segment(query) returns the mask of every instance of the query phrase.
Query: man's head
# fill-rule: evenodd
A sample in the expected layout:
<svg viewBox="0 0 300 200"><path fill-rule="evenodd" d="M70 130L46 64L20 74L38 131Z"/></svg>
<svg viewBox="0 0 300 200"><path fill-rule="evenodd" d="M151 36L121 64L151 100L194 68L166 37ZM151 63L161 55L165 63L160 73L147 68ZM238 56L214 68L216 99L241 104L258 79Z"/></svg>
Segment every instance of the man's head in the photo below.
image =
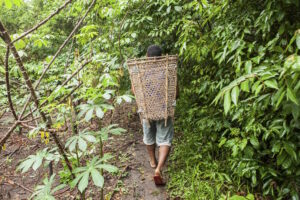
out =
<svg viewBox="0 0 300 200"><path fill-rule="evenodd" d="M147 57L154 57L161 56L162 54L162 50L159 46L155 45L152 45L148 47L147 52Z"/></svg>

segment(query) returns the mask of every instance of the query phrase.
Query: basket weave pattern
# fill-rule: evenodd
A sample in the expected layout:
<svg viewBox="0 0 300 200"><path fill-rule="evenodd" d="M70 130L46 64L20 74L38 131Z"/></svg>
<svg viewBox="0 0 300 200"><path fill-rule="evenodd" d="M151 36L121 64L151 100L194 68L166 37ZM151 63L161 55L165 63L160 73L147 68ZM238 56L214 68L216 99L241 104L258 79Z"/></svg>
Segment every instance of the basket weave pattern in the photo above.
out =
<svg viewBox="0 0 300 200"><path fill-rule="evenodd" d="M165 56L150 58L132 59L127 62L128 67L132 86L135 92L136 101L138 106L138 111L140 114L142 119L158 120L162 119L166 119L169 117L174 117L174 112L175 110L174 105L176 98L177 74L177 64L178 56L169 56Z"/></svg>

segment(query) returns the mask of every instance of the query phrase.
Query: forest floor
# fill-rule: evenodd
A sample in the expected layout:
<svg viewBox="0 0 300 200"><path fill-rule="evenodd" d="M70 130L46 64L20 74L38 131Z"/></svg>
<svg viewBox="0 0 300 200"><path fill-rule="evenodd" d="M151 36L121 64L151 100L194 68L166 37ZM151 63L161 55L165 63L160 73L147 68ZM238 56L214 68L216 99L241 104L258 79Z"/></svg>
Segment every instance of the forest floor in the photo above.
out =
<svg viewBox="0 0 300 200"><path fill-rule="evenodd" d="M165 200L169 199L165 187L156 187L153 181L154 170L150 167L146 149L142 141L142 131L139 118L135 113L136 108L134 104L124 104L116 108L113 117L109 116L105 119L103 124L108 124L109 122L116 123L128 131L120 136L115 136L109 139L104 148L104 152L114 154L114 158L111 162L120 168L119 173L113 175L109 174L104 174L105 178L105 199L118 200ZM25 134L27 130L23 130L22 134L14 133L11 138L7 141L5 150L0 153L0 199L6 200L11 199L15 200L28 199L33 191L35 186L41 184L45 176L48 172L48 168L41 167L35 171L31 169L27 173L16 172L16 168L20 161L38 150L43 149L48 146L41 142L39 138L29 139ZM79 194L67 187L55 193L56 199L74 199L78 198ZM0 119L0 138L2 138L9 127L11 116L7 114ZM89 189L86 195L86 199L99 199L99 188L94 187L90 181ZM63 168L59 165L54 167L54 173ZM65 133L62 138L66 139L70 133ZM57 179L56 184L60 183Z"/></svg>

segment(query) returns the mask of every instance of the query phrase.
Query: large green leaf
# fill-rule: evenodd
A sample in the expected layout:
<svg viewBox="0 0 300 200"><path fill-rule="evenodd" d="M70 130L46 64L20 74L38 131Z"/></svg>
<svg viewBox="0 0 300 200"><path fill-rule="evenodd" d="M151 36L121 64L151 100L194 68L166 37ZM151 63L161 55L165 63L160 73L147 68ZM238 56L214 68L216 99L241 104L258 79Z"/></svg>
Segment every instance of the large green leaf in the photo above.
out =
<svg viewBox="0 0 300 200"><path fill-rule="evenodd" d="M93 116L94 109L92 108L88 110L85 116L85 121L87 121L87 122L91 120Z"/></svg>
<svg viewBox="0 0 300 200"><path fill-rule="evenodd" d="M296 38L296 44L298 49L300 49L300 34L299 32Z"/></svg>
<svg viewBox="0 0 300 200"><path fill-rule="evenodd" d="M101 164L96 167L98 167L103 169L111 173L119 171L118 170L118 168L112 165L106 164Z"/></svg>
<svg viewBox="0 0 300 200"><path fill-rule="evenodd" d="M102 188L104 183L104 179L103 177L100 173L100 172L95 169L94 168L91 172L92 179L95 185Z"/></svg>
<svg viewBox="0 0 300 200"><path fill-rule="evenodd" d="M231 93L231 97L232 101L235 105L237 105L239 97L239 88L240 87L236 86L232 89Z"/></svg>
<svg viewBox="0 0 300 200"><path fill-rule="evenodd" d="M230 109L231 105L231 103L230 90L226 91L224 98L224 104L225 116L227 114Z"/></svg>
<svg viewBox="0 0 300 200"><path fill-rule="evenodd" d="M245 70L247 74L250 74L252 70L252 62L250 61L246 61L245 66Z"/></svg>
<svg viewBox="0 0 300 200"><path fill-rule="evenodd" d="M244 81L241 83L241 90L247 92L251 91L249 89L249 80L248 79Z"/></svg>
<svg viewBox="0 0 300 200"><path fill-rule="evenodd" d="M86 173L85 171L81 179L80 180L79 185L78 183L78 188L81 193L87 188L88 184L89 176L89 172L87 171Z"/></svg>
<svg viewBox="0 0 300 200"><path fill-rule="evenodd" d="M278 89L278 84L276 80L274 79L270 79L264 82L264 83L267 87L275 89Z"/></svg>
<svg viewBox="0 0 300 200"><path fill-rule="evenodd" d="M78 141L78 146L80 150L84 152L87 148L87 144L85 140L80 137Z"/></svg>
<svg viewBox="0 0 300 200"><path fill-rule="evenodd" d="M102 117L103 119L104 113L101 108L102 107L97 106L96 109L96 113L97 117L101 119Z"/></svg>
<svg viewBox="0 0 300 200"><path fill-rule="evenodd" d="M290 156L294 158L294 160L297 160L297 155L293 148L292 147L292 146L286 143L284 143L284 147L286 151Z"/></svg>
<svg viewBox="0 0 300 200"><path fill-rule="evenodd" d="M298 105L299 105L298 101L294 92L289 86L287 89L287 97L293 102Z"/></svg>
<svg viewBox="0 0 300 200"><path fill-rule="evenodd" d="M256 148L260 147L259 146L259 142L256 136L251 136L250 139L250 143Z"/></svg>

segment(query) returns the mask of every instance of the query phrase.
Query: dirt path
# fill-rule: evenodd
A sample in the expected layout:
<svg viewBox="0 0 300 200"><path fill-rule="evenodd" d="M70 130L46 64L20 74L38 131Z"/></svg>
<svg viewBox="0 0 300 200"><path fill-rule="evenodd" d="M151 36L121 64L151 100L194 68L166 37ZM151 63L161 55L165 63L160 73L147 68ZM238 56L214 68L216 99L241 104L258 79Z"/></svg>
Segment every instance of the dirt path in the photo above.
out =
<svg viewBox="0 0 300 200"><path fill-rule="evenodd" d="M127 129L127 133L124 134L117 139L112 145L115 148L119 146L118 153L118 165L120 165L120 168L127 168L126 172L123 174L125 177L121 179L119 192L115 195L113 199L132 200L168 200L167 192L165 187L156 187L153 181L154 170L150 167L148 155L145 146L142 141L142 129L138 115L135 112L136 108L134 104L127 104L116 110L114 116L113 123L117 123L123 128ZM123 144L124 148L119 144Z"/></svg>
<svg viewBox="0 0 300 200"><path fill-rule="evenodd" d="M125 193L124 192L120 199L129 200L164 200L168 199L167 194L164 187L156 187L153 181L153 176L154 170L150 167L148 158L146 150L144 145L141 140L141 133L134 136L137 140L130 146L126 150L122 155L128 155L128 160L126 164L128 165L127 176L123 180L124 189Z"/></svg>
<svg viewBox="0 0 300 200"><path fill-rule="evenodd" d="M127 130L125 134L111 138L105 145L104 151L115 156L113 164L119 167L121 173L115 175L105 174L105 191L106 199L117 200L168 200L166 188L162 187L156 187L153 181L154 170L150 167L147 152L142 140L142 132L139 118L135 113L136 108L134 104L127 104L117 108L113 117L107 116L113 120L106 120L105 124L114 123L118 124ZM40 150L46 147L39 139L31 140L25 136L26 131L21 135L14 133L7 143L7 149L0 154L0 199L9 200L27 199L36 185L41 184L45 173L48 173L48 169L42 168L36 171L31 170L24 174L15 171L19 161L36 152L36 150ZM77 193L68 189L55 197L58 199L76 199ZM90 184L90 191L86 195L87 198L94 199L99 199L99 189ZM9 122L4 122L2 117L0 131L0 138L3 137ZM57 171L62 166L56 166Z"/></svg>

